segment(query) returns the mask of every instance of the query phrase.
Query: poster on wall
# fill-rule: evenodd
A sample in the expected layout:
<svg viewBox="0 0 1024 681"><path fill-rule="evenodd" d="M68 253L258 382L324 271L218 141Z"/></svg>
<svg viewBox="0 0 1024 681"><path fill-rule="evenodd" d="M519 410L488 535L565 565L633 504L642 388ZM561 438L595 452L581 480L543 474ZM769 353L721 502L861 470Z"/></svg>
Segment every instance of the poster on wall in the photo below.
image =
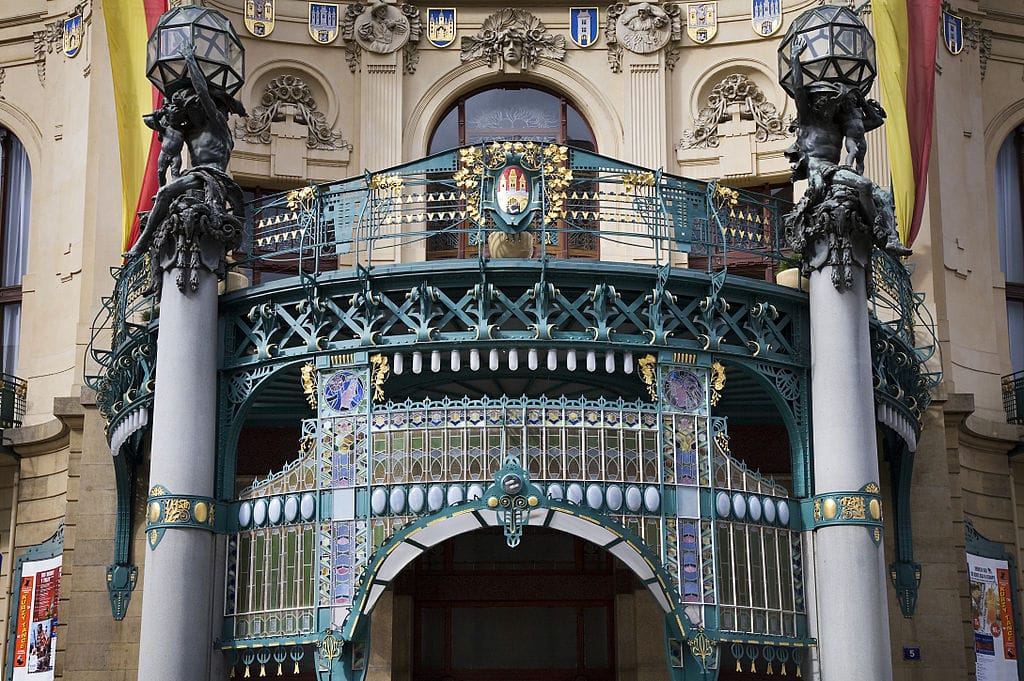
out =
<svg viewBox="0 0 1024 681"><path fill-rule="evenodd" d="M970 597L975 643L977 681L1018 681L1017 650L1009 566L1008 561L982 557L968 552L967 556L970 584Z"/></svg>
<svg viewBox="0 0 1024 681"><path fill-rule="evenodd" d="M13 662L13 681L52 681L54 677L54 661L57 645L57 633L59 594L62 556L44 560L24 562L17 592L17 608Z"/></svg>

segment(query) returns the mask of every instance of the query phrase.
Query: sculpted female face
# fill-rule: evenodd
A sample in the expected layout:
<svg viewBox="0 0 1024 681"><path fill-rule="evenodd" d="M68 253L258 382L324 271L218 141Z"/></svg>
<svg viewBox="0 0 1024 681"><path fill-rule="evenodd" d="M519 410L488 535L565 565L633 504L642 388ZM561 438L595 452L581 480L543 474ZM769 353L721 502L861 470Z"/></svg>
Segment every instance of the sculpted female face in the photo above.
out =
<svg viewBox="0 0 1024 681"><path fill-rule="evenodd" d="M505 35L501 41L501 52L503 61L508 64L517 64L522 60L523 48L522 38L510 32Z"/></svg>

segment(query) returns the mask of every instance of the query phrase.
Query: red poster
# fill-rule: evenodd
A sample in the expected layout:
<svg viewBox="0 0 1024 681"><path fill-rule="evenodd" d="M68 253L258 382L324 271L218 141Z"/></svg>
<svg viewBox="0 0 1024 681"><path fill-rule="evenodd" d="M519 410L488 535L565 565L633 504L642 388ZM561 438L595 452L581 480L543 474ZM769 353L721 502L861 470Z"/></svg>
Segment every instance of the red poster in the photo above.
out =
<svg viewBox="0 0 1024 681"><path fill-rule="evenodd" d="M37 579L32 620L37 622L43 620L51 620L56 619L59 594L60 567L38 572L36 576Z"/></svg>
<svg viewBox="0 0 1024 681"><path fill-rule="evenodd" d="M997 569L997 579L999 590L999 599L1002 618L1002 632L1005 660L1016 660L1016 650L1015 635L1009 573L1008 569Z"/></svg>
<svg viewBox="0 0 1024 681"><path fill-rule="evenodd" d="M30 623L29 613L31 605L34 583L34 576L26 576L22 578L19 596L14 661L14 667L25 667L27 660L27 648Z"/></svg>

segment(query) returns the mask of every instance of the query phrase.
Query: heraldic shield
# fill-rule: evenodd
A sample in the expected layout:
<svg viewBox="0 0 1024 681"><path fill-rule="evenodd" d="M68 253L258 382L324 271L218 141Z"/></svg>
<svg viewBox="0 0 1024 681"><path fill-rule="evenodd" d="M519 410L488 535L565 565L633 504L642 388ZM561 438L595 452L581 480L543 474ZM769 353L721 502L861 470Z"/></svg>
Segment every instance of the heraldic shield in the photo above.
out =
<svg viewBox="0 0 1024 681"><path fill-rule="evenodd" d="M520 233L529 227L536 213L542 209L541 165L542 157L540 146L526 148L520 153L512 151L489 149L484 170L482 201L482 208L490 214L497 228L506 233Z"/></svg>

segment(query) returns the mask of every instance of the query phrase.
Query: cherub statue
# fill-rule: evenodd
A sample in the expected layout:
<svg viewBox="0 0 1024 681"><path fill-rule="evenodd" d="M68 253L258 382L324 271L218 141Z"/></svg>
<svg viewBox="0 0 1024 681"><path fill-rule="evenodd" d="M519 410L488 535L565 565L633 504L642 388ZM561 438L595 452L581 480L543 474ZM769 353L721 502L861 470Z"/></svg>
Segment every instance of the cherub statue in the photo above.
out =
<svg viewBox="0 0 1024 681"><path fill-rule="evenodd" d="M168 168L172 179L179 179L182 163L181 154L183 150L185 139L182 129L184 121L180 105L182 92L178 91L170 98L166 99L160 109L144 116L143 120L147 126L157 132L161 147L157 165L159 187L166 185Z"/></svg>

